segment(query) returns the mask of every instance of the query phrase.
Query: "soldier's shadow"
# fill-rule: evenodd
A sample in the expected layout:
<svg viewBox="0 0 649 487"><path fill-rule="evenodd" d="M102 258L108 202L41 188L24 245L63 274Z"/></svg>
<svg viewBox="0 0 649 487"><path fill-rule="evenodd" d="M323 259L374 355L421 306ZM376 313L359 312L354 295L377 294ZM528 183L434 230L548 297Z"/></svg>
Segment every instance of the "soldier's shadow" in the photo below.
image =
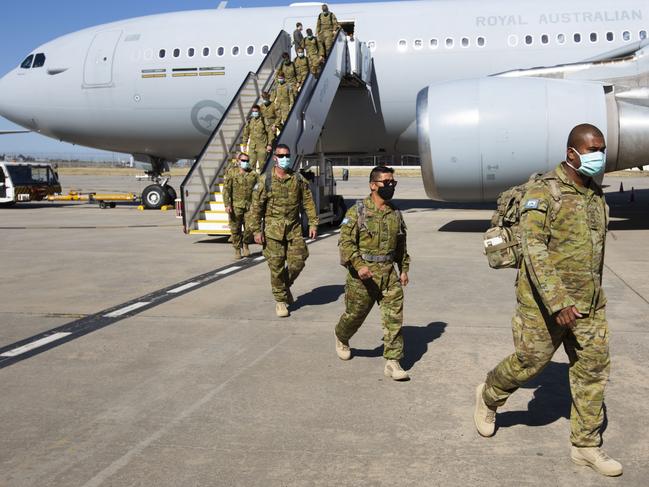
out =
<svg viewBox="0 0 649 487"><path fill-rule="evenodd" d="M445 330L447 323L443 322L433 322L423 326L404 326L402 329L402 334L404 338L404 356L400 362L404 370L409 370L425 355L428 350L428 345L441 337ZM358 349L352 348L352 356L357 357L383 357L383 345L380 345L373 349Z"/></svg>
<svg viewBox="0 0 649 487"><path fill-rule="evenodd" d="M568 373L569 366L565 363L550 362L544 370L538 377L524 385L523 388L535 389L533 397L528 404L527 411L505 411L497 414L497 424L499 428L505 428L517 425L542 426L550 424L561 418L570 418L571 397Z"/></svg>
<svg viewBox="0 0 649 487"><path fill-rule="evenodd" d="M344 294L344 285L328 285L326 286L321 286L313 289L307 293L299 296L295 296L296 302L290 306L290 310L297 310L305 306L316 306L328 304L337 301L340 296Z"/></svg>

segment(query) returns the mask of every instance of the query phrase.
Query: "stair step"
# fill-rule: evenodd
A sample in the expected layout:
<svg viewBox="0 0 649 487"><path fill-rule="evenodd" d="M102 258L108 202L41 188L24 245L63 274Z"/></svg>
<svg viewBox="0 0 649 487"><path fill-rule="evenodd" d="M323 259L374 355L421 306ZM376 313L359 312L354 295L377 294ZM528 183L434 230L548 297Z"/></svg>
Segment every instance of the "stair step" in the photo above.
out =
<svg viewBox="0 0 649 487"><path fill-rule="evenodd" d="M223 202L211 201L209 201L209 205L210 209L209 211L214 211L225 212L225 206Z"/></svg>
<svg viewBox="0 0 649 487"><path fill-rule="evenodd" d="M207 220L199 220L196 222L198 226L198 230L206 230L218 232L223 232L219 234L228 235L230 234L229 224L225 223Z"/></svg>
<svg viewBox="0 0 649 487"><path fill-rule="evenodd" d="M223 203L224 203L223 198L223 194L220 192L212 192L210 202Z"/></svg>
<svg viewBox="0 0 649 487"><path fill-rule="evenodd" d="M209 221L215 221L228 223L229 222L229 218L227 213L218 211L204 211L204 220Z"/></svg>
<svg viewBox="0 0 649 487"><path fill-rule="evenodd" d="M230 231L229 230L226 232L222 231L206 230L190 230L189 234L192 235L231 235Z"/></svg>

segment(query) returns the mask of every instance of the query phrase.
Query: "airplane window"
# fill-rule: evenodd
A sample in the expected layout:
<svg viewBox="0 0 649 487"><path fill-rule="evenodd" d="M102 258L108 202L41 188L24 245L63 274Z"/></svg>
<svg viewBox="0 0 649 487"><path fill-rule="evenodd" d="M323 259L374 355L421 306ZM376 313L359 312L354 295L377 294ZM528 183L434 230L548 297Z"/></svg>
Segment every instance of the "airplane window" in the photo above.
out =
<svg viewBox="0 0 649 487"><path fill-rule="evenodd" d="M592 43L596 43L598 40L598 34L593 32L594 33L590 33L590 40Z"/></svg>
<svg viewBox="0 0 649 487"><path fill-rule="evenodd" d="M423 47L423 40L419 39L415 39L413 45L415 50L421 50Z"/></svg>
<svg viewBox="0 0 649 487"><path fill-rule="evenodd" d="M29 55L21 64L21 68L24 69L29 69L31 68L34 56L33 55Z"/></svg>
<svg viewBox="0 0 649 487"><path fill-rule="evenodd" d="M580 43L581 41L581 34L577 33L575 33L573 37L575 43Z"/></svg>
<svg viewBox="0 0 649 487"><path fill-rule="evenodd" d="M478 47L484 47L486 44L486 39L483 37L481 36L477 38L477 43Z"/></svg>
<svg viewBox="0 0 649 487"><path fill-rule="evenodd" d="M180 50L179 48L175 48L173 51L173 56L174 58L178 58L180 55Z"/></svg>
<svg viewBox="0 0 649 487"><path fill-rule="evenodd" d="M644 40L647 39L647 31L643 30L639 32L639 36L640 40Z"/></svg>
<svg viewBox="0 0 649 487"><path fill-rule="evenodd" d="M469 47L470 43L469 39L465 37L463 39L462 37L461 43L462 47L466 48Z"/></svg>
<svg viewBox="0 0 649 487"><path fill-rule="evenodd" d="M188 51L188 57L194 57L195 53L195 49L193 48L189 48Z"/></svg>
<svg viewBox="0 0 649 487"><path fill-rule="evenodd" d="M557 35L557 43L560 44L564 44L566 40L566 36L563 34L561 33Z"/></svg>
<svg viewBox="0 0 649 487"><path fill-rule="evenodd" d="M608 42L613 42L615 38L615 36L613 32L607 32L606 37Z"/></svg>
<svg viewBox="0 0 649 487"><path fill-rule="evenodd" d="M217 50L217 54L219 57L223 56L225 51L224 47L219 47Z"/></svg>
<svg viewBox="0 0 649 487"><path fill-rule="evenodd" d="M452 38L446 38L445 43L446 48L453 48L454 44L454 39Z"/></svg>
<svg viewBox="0 0 649 487"><path fill-rule="evenodd" d="M231 51L233 56L238 56L240 51L240 48L237 46L233 46Z"/></svg>
<svg viewBox="0 0 649 487"><path fill-rule="evenodd" d="M31 68L39 68L43 66L44 66L46 58L44 54L42 53L38 53L35 55L34 62Z"/></svg>
<svg viewBox="0 0 649 487"><path fill-rule="evenodd" d="M248 46L246 51L247 55L253 55L254 53L254 46Z"/></svg>
<svg viewBox="0 0 649 487"><path fill-rule="evenodd" d="M532 45L533 41L533 37L530 35L526 35L525 38L525 44L528 45Z"/></svg>
<svg viewBox="0 0 649 487"><path fill-rule="evenodd" d="M432 38L429 43L429 47L432 49L437 49L439 44L439 43L437 38Z"/></svg>
<svg viewBox="0 0 649 487"><path fill-rule="evenodd" d="M631 39L631 33L628 31L624 31L622 35L624 41L630 41Z"/></svg>
<svg viewBox="0 0 649 487"><path fill-rule="evenodd" d="M511 47L516 47L518 44L519 40L517 35L513 34L510 34L508 38L508 45Z"/></svg>
<svg viewBox="0 0 649 487"><path fill-rule="evenodd" d="M208 47L204 47L202 53L203 57L208 57L210 54L210 48Z"/></svg>
<svg viewBox="0 0 649 487"><path fill-rule="evenodd" d="M263 45L261 49L262 54L267 55L269 51L269 46L267 45Z"/></svg>
<svg viewBox="0 0 649 487"><path fill-rule="evenodd" d="M541 43L545 45L547 45L549 42L549 36L547 34L543 34L542 36L541 34Z"/></svg>
<svg viewBox="0 0 649 487"><path fill-rule="evenodd" d="M401 51L405 51L407 48L407 41L403 39L402 39L398 41L398 50Z"/></svg>
<svg viewBox="0 0 649 487"><path fill-rule="evenodd" d="M160 49L159 54L159 58L161 59L165 58L166 54L166 50L164 49Z"/></svg>

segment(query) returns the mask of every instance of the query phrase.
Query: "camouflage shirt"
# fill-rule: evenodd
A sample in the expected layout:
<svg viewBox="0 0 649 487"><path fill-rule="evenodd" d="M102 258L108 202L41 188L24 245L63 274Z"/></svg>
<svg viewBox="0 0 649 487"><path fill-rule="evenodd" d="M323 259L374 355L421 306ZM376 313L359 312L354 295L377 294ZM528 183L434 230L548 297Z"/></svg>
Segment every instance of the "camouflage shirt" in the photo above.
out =
<svg viewBox="0 0 649 487"><path fill-rule="evenodd" d="M339 242L340 249L343 260L350 263L356 271L365 266L376 268L392 267L392 263L372 263L363 259L362 255L381 256L392 255L394 261L402 272L409 272L410 258L407 251L405 224L391 203L386 203L382 210L378 210L371 197L368 196L364 201L365 213L365 223L359 228L357 205L352 206L347 212L342 224Z"/></svg>
<svg viewBox="0 0 649 487"><path fill-rule="evenodd" d="M274 90L273 96L273 100L278 106L285 105L291 106L294 102L294 92L290 84L287 82L283 84L278 83Z"/></svg>
<svg viewBox="0 0 649 487"><path fill-rule="evenodd" d="M535 291L549 313L553 314L569 306L575 306L582 314L587 314L606 305L606 299L601 286L608 212L601 188L591 179L585 188L572 182L561 163L551 174L556 175L561 191L561 206L556 215L552 214L552 197L548 186L541 181L529 188L521 201L521 211L520 230L524 260L517 281L517 299L522 305L537 306L534 295Z"/></svg>
<svg viewBox="0 0 649 487"><path fill-rule="evenodd" d="M261 116L258 118L251 118L246 125L243 131L241 145L248 145L249 140L251 144L265 146L270 144L273 138L273 135L270 128L266 126L265 120Z"/></svg>
<svg viewBox="0 0 649 487"><path fill-rule="evenodd" d="M254 233L261 233L263 219L265 237L277 240L290 240L297 237L301 237L300 209L303 208L307 215L310 228L316 228L319 224L315 204L308 182L299 174L290 173L283 179L277 177L273 168L270 193L266 191L266 175L261 175L253 196L252 223L251 227Z"/></svg>
<svg viewBox="0 0 649 487"><path fill-rule="evenodd" d="M295 64L291 61L292 62L286 63L287 62L282 63L281 68L285 78L286 82L291 84L295 82L297 78L297 73Z"/></svg>
<svg viewBox="0 0 649 487"><path fill-rule="evenodd" d="M305 38L304 45L305 45L305 49L307 56L311 58L323 56L324 55L323 48L317 37L313 36L315 37L309 38Z"/></svg>
<svg viewBox="0 0 649 487"><path fill-rule="evenodd" d="M270 102L267 106L264 102L260 106L261 113L264 120L267 128L271 130L273 126L275 126L278 118L278 114L274 103Z"/></svg>
<svg viewBox="0 0 649 487"><path fill-rule="evenodd" d="M297 74L297 78L299 82L303 82L307 76L310 70L309 62L307 57L300 57L298 56L294 62L296 69Z"/></svg>
<svg viewBox="0 0 649 487"><path fill-rule="evenodd" d="M248 210L251 207L253 191L258 179L257 174L253 171L241 173L238 169L236 172L233 170L226 174L223 191L223 200L226 207L241 208Z"/></svg>
<svg viewBox="0 0 649 487"><path fill-rule="evenodd" d="M339 27L339 24L335 15L330 11L328 16L323 13L320 13L317 20L317 28L316 28L318 35L325 33L335 32Z"/></svg>

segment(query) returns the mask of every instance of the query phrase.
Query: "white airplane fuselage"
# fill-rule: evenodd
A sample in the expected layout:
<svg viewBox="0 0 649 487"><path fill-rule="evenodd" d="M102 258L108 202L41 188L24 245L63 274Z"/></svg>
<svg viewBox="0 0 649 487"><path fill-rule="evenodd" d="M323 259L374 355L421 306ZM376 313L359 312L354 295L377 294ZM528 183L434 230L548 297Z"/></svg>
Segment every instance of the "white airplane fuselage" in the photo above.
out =
<svg viewBox="0 0 649 487"><path fill-rule="evenodd" d="M16 68L0 80L0 114L22 126L59 140L106 150L154 156L171 160L196 157L247 73L257 69L263 58L262 45L270 46L281 29L292 32L297 21L315 30L319 5L306 6L189 11L124 20L79 31L46 43L32 52L46 54L45 66L30 69ZM649 29L649 3L645 0L582 0L512 1L440 0L345 4L331 5L340 22L354 21L356 38L374 45L373 107L378 110L372 122L368 122L369 98L362 90L340 91L325 128L324 148L327 153L417 153L417 133L413 128L417 93L429 84L450 80L481 77L505 71L578 62L637 45ZM249 45L254 47L254 54L248 54Z"/></svg>

